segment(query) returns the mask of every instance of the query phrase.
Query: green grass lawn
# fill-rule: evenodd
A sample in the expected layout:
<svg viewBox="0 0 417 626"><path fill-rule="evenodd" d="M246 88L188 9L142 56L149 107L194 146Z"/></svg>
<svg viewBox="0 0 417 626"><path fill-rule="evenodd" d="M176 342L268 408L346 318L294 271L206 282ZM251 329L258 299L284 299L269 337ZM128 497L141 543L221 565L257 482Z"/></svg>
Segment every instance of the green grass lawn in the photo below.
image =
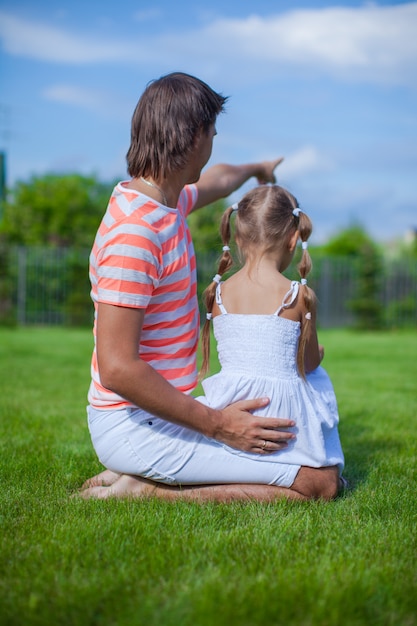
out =
<svg viewBox="0 0 417 626"><path fill-rule="evenodd" d="M89 439L85 411L92 340L90 331L49 328L0 330L0 459L1 477L0 624L6 626L58 625L137 626L257 626L342 626L359 625L406 626L417 624L416 510L417 332L357 333L346 331L321 331L320 340L326 347L325 365L334 383L340 410L340 433L346 457L346 475L353 489L333 502L205 504L151 501L86 501L70 498L85 479L100 469Z"/></svg>

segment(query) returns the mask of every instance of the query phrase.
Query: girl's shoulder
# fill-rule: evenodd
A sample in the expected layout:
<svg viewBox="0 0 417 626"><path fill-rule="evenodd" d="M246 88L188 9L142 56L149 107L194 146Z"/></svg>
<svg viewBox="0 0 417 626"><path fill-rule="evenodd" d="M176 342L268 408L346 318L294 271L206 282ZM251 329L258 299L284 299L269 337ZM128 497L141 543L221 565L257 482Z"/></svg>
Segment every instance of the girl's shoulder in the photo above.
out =
<svg viewBox="0 0 417 626"><path fill-rule="evenodd" d="M294 281L288 280L288 291L285 295L281 305L280 316L285 317L294 321L302 321L308 311L304 294L304 285L299 281ZM315 314L315 307L316 297L314 291L308 287L309 310Z"/></svg>

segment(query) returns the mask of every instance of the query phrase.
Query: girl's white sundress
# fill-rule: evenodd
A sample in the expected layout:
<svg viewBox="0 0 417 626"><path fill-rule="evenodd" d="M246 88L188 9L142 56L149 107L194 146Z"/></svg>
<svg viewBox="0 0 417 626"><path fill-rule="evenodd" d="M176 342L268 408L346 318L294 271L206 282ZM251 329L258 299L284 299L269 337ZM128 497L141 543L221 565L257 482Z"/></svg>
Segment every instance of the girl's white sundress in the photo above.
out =
<svg viewBox="0 0 417 626"><path fill-rule="evenodd" d="M221 283L217 286L216 299L222 314L213 319L214 334L216 339L221 371L203 381L205 396L197 399L215 408L222 408L239 400L267 397L271 400L266 408L256 411L257 415L287 418L297 421L293 430L297 437L286 449L270 455L257 456L257 460L271 462L274 458L279 463L316 467L337 465L341 474L344 464L344 458L338 432L339 418L336 397L328 374L321 366L308 374L306 382L298 373L296 359L301 324L279 316L282 310L291 305L297 297L300 283L293 281L290 289L277 311L270 315L247 315L227 313L221 299ZM253 458L253 454L242 452L226 446L231 453Z"/></svg>

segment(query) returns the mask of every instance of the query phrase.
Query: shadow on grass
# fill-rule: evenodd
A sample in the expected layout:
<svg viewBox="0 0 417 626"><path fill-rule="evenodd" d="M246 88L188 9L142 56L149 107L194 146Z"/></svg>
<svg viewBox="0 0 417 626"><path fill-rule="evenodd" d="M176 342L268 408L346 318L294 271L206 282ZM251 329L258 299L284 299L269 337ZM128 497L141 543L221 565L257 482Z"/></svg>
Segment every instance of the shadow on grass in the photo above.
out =
<svg viewBox="0 0 417 626"><path fill-rule="evenodd" d="M349 491L354 491L361 485L366 483L370 474L380 462L381 458L388 460L390 458L396 458L403 453L403 445L400 440L396 441L388 436L382 437L376 434L371 425L368 425L361 415L350 419L343 423L343 427L341 435L342 445L345 457L345 468L343 474L349 482Z"/></svg>

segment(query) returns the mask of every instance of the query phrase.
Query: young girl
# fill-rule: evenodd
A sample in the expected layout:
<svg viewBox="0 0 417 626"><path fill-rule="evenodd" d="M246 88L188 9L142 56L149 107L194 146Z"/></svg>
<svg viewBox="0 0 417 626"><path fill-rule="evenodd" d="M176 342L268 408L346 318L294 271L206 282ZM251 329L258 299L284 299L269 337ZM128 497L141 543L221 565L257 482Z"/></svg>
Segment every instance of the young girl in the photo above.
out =
<svg viewBox="0 0 417 626"><path fill-rule="evenodd" d="M337 403L329 377L320 364L324 351L318 344L316 329L316 300L314 292L307 286L307 276L312 266L307 243L312 230L311 220L298 206L297 200L286 190L278 186L261 185L248 192L239 203L227 209L221 223L223 250L217 273L203 295L207 311L207 318L202 332L203 352L202 376L207 373L209 360L210 324L212 318L221 369L219 373L203 381L205 397L198 400L220 408L236 401L254 397L269 397L270 403L258 415L285 416L296 421L295 438L286 448L272 455L260 456L258 462L274 460L278 463L316 468L337 466L340 474L345 463L337 429L338 419ZM231 219L235 213L235 240L239 253L244 259L243 267L224 282L220 278L231 268L233 261L230 253ZM302 258L298 266L301 282L288 280L282 273L291 263L299 238L302 243ZM231 449L231 453L249 457L254 455ZM263 449L268 451L268 442L264 440ZM340 487L346 482L341 477Z"/></svg>

